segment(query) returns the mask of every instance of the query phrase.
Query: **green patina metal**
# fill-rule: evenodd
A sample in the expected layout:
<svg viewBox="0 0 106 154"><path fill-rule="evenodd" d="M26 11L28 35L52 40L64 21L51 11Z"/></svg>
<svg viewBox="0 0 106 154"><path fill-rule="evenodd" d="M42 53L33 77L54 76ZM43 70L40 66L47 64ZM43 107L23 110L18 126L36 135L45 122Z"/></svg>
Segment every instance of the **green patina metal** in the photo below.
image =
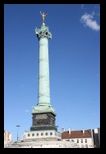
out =
<svg viewBox="0 0 106 154"><path fill-rule="evenodd" d="M55 111L52 106L44 105L40 105L38 104L37 106L33 107L32 112L32 114L37 113L41 113L50 112L54 114L55 115L56 115Z"/></svg>
<svg viewBox="0 0 106 154"><path fill-rule="evenodd" d="M38 77L39 75L38 90L38 103L37 105L33 107L32 112L32 114L37 113L41 113L50 112L54 114L55 115L56 115L55 111L52 106L50 102L50 86L49 75L50 77L49 72L49 64L48 47L48 40L52 38L52 35L49 30L48 26L45 25L44 20L43 18L42 20L42 24L40 28L35 28L35 34L37 35L39 43L39 72Z"/></svg>
<svg viewBox="0 0 106 154"><path fill-rule="evenodd" d="M52 35L49 31L49 30L48 26L42 25L40 29L36 28L35 29L35 34L37 35L38 39L43 38L41 37L46 37L47 39L51 39L52 37Z"/></svg>

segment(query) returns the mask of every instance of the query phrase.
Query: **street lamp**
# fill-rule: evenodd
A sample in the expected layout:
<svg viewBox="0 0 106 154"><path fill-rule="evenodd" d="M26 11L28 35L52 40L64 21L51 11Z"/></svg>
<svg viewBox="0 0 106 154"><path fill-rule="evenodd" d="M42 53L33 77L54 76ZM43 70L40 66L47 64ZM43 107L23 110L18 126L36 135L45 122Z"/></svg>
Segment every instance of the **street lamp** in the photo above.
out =
<svg viewBox="0 0 106 154"><path fill-rule="evenodd" d="M18 129L20 126L21 125L16 125L17 129L17 142L18 140Z"/></svg>

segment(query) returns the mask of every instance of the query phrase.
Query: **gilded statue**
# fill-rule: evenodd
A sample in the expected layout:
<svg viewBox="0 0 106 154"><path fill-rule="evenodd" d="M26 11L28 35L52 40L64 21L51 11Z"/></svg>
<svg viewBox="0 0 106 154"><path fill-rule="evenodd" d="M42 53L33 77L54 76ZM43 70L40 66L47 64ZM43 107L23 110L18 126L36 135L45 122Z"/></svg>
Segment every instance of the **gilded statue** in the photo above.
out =
<svg viewBox="0 0 106 154"><path fill-rule="evenodd" d="M43 14L40 10L40 13L42 17L42 24L44 24L45 17L48 15L44 13Z"/></svg>

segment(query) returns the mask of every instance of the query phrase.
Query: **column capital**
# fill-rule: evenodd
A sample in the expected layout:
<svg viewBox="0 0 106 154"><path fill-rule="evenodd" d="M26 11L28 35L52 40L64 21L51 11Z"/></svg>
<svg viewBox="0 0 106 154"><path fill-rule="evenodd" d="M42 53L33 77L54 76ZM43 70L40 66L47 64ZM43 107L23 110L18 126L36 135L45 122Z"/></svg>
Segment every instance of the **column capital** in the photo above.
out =
<svg viewBox="0 0 106 154"><path fill-rule="evenodd" d="M43 38L51 39L52 37L52 36L51 32L50 32L48 27L44 25L43 25L38 29L39 28L35 28L35 34L37 35L38 39Z"/></svg>

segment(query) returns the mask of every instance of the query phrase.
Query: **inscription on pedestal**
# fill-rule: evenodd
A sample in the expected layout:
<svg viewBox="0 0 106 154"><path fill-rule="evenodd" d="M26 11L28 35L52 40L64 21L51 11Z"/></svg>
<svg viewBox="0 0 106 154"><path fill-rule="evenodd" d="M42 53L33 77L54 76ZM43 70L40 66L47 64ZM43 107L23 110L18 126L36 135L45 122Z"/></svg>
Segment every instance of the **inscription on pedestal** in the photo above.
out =
<svg viewBox="0 0 106 154"><path fill-rule="evenodd" d="M41 114L43 115L36 115L36 119L47 119L49 117L45 114Z"/></svg>

